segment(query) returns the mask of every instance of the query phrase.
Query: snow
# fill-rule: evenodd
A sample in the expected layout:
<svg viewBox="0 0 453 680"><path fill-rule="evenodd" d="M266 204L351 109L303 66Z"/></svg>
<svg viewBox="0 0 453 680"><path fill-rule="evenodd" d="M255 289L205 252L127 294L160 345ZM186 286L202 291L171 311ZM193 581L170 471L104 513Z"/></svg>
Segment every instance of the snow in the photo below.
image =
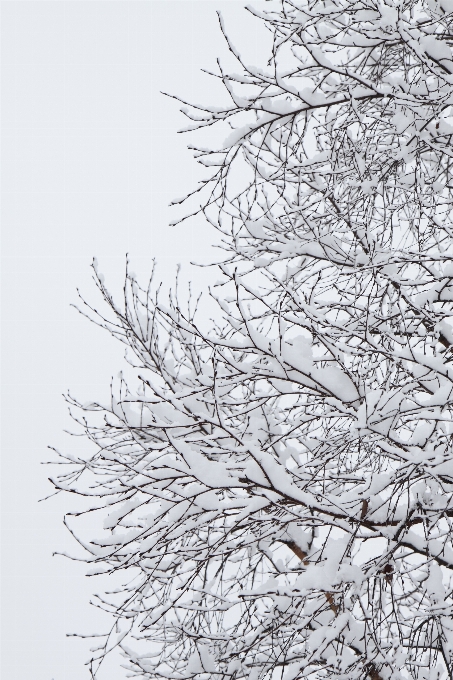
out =
<svg viewBox="0 0 453 680"><path fill-rule="evenodd" d="M449 341L453 341L451 267L453 210L450 141L446 135L453 82L448 73L451 49L444 38L450 23L435 3L420 1L412 12L391 1L357 8L357 3L312 3L300 9L285 0L262 17L274 38L272 59L255 68L230 45L236 77L224 69L229 108L205 107L202 127L231 129L219 157L223 163L199 191L202 212L221 239L214 266L223 273L222 287L197 309L180 286L165 297L156 284L149 294L134 283L124 310L110 309L112 320L101 322L130 348L144 376L135 402L134 386L121 382L122 395L105 406L106 419L88 432L104 455L89 460L90 491L122 499L106 521L107 537L94 542L92 552L113 568L135 569L132 590L141 605L126 604L124 616L135 617L134 633L167 642L159 657L169 678L224 675L229 667L239 677L272 678L276 659L288 659L287 677L388 679L421 678L438 638L425 622L453 616L449 573L453 567L451 518L453 511L452 445L453 371ZM83 415L100 420L104 414L88 404ZM134 509L140 501L159 512L148 514ZM126 510L129 517L110 532ZM142 597L140 585L152 585Z"/></svg>
<svg viewBox="0 0 453 680"><path fill-rule="evenodd" d="M420 42L421 46L425 49L428 55L438 60L452 60L452 55L451 50L447 43L437 38L432 35L421 37Z"/></svg>

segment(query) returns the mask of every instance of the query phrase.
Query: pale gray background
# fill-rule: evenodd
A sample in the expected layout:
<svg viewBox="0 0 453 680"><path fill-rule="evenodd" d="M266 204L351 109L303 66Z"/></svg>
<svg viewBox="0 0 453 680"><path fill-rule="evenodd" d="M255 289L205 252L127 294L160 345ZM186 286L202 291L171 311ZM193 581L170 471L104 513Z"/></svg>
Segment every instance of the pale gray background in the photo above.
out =
<svg viewBox="0 0 453 680"><path fill-rule="evenodd" d="M235 40L254 62L263 45L261 26L246 15L241 1L163 0L143 1L33 1L2 2L2 117L3 121L2 238L2 632L2 677L8 680L78 680L89 676L83 665L91 643L64 637L67 632L100 630L103 616L87 604L91 593L102 589L102 583L84 577L85 565L50 555L55 550L74 550L74 545L61 523L63 511L78 507L77 499L68 496L37 504L52 489L45 479L52 471L39 463L49 457L46 447L50 444L60 448L82 446L62 433L69 423L61 393L69 389L82 400L106 397L110 379L122 366L122 351L109 336L87 323L70 307L79 286L89 299L96 300L88 266L95 254L114 291L121 285L126 251L130 254L133 270L143 277L149 273L153 256L160 262L159 275L168 285L178 261L199 289L216 275L205 270L188 271L190 260L208 261L213 236L200 219L171 229L167 225L176 214L167 207L170 200L193 188L203 173L184 146L192 139L175 133L185 122L175 101L158 94L164 89L191 100L218 103L225 99L217 83L199 72L201 67L214 69L216 56L228 57L218 27L215 10L220 8ZM99 677L118 680L126 675L112 658Z"/></svg>

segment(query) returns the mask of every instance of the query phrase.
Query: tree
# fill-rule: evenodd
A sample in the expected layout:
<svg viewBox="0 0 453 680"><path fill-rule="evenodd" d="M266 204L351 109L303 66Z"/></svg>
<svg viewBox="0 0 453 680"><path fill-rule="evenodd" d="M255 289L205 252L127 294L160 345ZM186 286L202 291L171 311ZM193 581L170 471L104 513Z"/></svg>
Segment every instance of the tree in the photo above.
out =
<svg viewBox="0 0 453 680"><path fill-rule="evenodd" d="M106 517L100 537L76 535L94 571L129 574L128 584L98 601L114 621L91 662L92 677L105 654L119 644L132 678L251 678L423 679L453 677L452 569L453 473L452 420L453 390L452 344L453 256L452 206L453 4L450 0L286 0L265 10L249 9L272 33L273 47L267 66L249 66L225 34L239 72L217 71L232 101L228 108L184 105L192 127L231 126L221 149L195 149L195 155L212 173L197 189L203 197L200 211L221 237L220 280L209 290L217 309L212 322L197 313L199 302L170 291L167 301L152 280L146 289L127 270L122 304L114 301L94 263L95 281L109 311L100 314L88 303L85 312L127 347L138 378L133 386L122 376L113 387L110 404L69 402L82 413L75 416L96 448L86 460L61 455L70 469L52 480L56 488L96 499L95 515Z"/></svg>

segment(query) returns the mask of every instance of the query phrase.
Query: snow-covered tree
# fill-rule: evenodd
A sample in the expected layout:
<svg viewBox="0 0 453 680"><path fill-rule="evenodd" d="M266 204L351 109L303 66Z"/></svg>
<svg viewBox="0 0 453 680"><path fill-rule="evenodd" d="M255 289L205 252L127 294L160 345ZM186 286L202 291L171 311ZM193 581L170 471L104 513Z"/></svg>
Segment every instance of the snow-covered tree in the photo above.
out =
<svg viewBox="0 0 453 680"><path fill-rule="evenodd" d="M92 513L104 519L96 535L81 535L69 517L68 524L85 550L92 572L125 572L128 584L98 601L112 615L112 627L94 655L92 674L110 648L120 645L131 677L147 679L388 679L453 677L453 424L453 220L453 1L447 0L287 0L250 10L274 36L268 63L252 67L229 40L238 69L217 72L231 98L229 107L183 106L193 129L216 124L229 130L218 149L195 149L195 155L211 172L200 188L201 212L220 236L222 248L210 293L218 310L213 321L197 312L198 301L187 302L175 292L165 297L153 281L144 289L128 271L121 305L113 299L95 265L95 281L106 302L105 313L85 308L92 318L128 347L128 361L136 367L136 384L117 378L109 404L69 402L94 446L86 460L62 455L67 471L52 480L56 487L96 499Z"/></svg>

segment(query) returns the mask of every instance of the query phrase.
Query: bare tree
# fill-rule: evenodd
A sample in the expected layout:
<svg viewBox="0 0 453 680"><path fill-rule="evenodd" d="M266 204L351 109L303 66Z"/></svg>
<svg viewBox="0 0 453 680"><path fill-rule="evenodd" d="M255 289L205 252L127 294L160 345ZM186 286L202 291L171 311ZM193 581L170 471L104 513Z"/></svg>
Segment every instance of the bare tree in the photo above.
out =
<svg viewBox="0 0 453 680"><path fill-rule="evenodd" d="M94 265L95 280L107 306L103 315L87 304L86 313L130 349L129 360L138 370L135 386L119 377L108 405L69 402L80 411L76 417L95 446L88 460L61 457L69 469L52 480L56 488L97 499L93 513L106 517L100 537L81 537L67 520L95 571L128 573L128 584L98 603L111 613L113 624L90 664L93 676L107 651L120 645L132 678L330 679L453 678L452 570L453 472L452 419L453 266L452 185L453 81L451 0L285 0L262 11L249 9L272 32L273 48L267 65L249 66L229 40L238 72L216 72L232 99L229 108L184 106L194 128L215 124L231 126L221 149L194 149L198 160L212 170L200 187L201 211L221 236L220 279L209 292L218 305L215 319L208 322L197 311L198 300L185 303L176 290L165 299L153 282L145 289L127 272L121 305L113 299Z"/></svg>

